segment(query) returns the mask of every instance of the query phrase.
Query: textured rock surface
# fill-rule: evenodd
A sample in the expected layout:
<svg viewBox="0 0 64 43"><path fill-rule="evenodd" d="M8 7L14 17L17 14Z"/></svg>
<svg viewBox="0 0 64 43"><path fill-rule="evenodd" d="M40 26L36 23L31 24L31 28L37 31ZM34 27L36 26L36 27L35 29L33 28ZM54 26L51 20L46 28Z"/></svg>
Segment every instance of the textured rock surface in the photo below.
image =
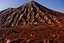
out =
<svg viewBox="0 0 64 43"><path fill-rule="evenodd" d="M64 43L64 24L63 26L64 22L64 14L60 12L54 11L43 6L34 1L29 1L31 2L26 3L21 6L17 8L9 8L2 11L0 11L0 43Z"/></svg>

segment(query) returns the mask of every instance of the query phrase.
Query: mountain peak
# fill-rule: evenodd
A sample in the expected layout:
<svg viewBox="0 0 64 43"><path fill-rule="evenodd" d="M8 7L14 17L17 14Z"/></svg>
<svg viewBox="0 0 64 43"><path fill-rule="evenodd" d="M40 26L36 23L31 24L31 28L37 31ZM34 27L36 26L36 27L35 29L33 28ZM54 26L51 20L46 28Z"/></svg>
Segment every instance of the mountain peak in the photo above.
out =
<svg viewBox="0 0 64 43"><path fill-rule="evenodd" d="M11 8L13 9L10 8L0 13L0 19L1 17L0 22L0 27L8 27L19 26L23 26L30 25L28 26L33 25L37 26L47 24L52 24L50 25L55 24L55 25L62 22L60 21L59 21L62 16L63 19L62 14L63 13L59 13L61 14L60 16L58 12L51 10L47 8L32 0L33 1L29 1L29 2L24 4L21 6L17 8Z"/></svg>
<svg viewBox="0 0 64 43"><path fill-rule="evenodd" d="M4 10L0 12L0 43L64 43L64 13L59 12L49 9L42 5L34 1L30 1L16 8L9 8Z"/></svg>
<svg viewBox="0 0 64 43"><path fill-rule="evenodd" d="M30 0L30 2L34 1L35 0Z"/></svg>

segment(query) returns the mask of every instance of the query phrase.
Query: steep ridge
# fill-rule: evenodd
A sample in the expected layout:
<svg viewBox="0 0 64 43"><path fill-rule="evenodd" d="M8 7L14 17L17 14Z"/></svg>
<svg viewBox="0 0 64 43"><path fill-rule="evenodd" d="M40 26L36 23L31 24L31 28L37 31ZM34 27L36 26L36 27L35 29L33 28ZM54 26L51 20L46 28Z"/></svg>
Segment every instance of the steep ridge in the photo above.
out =
<svg viewBox="0 0 64 43"><path fill-rule="evenodd" d="M26 26L26 25L35 25L35 26L38 26L38 25L51 24L52 26L53 24L55 25L57 24L60 23L61 25L60 19L63 20L64 16L63 13L57 12L57 11L54 11L45 7L34 1L31 1L22 5L23 5L17 8L9 8L5 10L0 12L0 17L1 19L0 19L0 27ZM61 18L62 18L62 19Z"/></svg>

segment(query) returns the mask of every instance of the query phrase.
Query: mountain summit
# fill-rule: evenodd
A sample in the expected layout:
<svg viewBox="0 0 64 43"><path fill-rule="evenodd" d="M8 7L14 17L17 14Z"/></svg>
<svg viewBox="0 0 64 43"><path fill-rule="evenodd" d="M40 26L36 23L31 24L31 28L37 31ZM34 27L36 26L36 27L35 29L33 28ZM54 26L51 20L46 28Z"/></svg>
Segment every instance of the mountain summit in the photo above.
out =
<svg viewBox="0 0 64 43"><path fill-rule="evenodd" d="M45 7L34 1L29 1L31 2L28 2L24 4L17 8L9 8L4 10L0 12L0 27L8 27L19 26L23 26L30 25L28 26L33 25L37 26L47 24L51 25L55 25L59 23L61 24L61 22L62 20L63 22L64 17L63 13L62 13L55 11L52 10ZM61 19L61 21L59 20Z"/></svg>

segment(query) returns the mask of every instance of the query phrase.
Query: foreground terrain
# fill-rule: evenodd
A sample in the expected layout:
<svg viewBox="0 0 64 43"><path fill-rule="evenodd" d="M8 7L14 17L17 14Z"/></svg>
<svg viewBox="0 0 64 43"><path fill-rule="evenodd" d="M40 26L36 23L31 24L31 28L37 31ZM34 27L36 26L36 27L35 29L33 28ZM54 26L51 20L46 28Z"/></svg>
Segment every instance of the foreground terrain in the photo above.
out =
<svg viewBox="0 0 64 43"><path fill-rule="evenodd" d="M41 27L43 26L36 27L38 26L33 26L29 27L25 26L27 27L13 27L4 29L0 29L0 43L64 43L64 27L57 27L59 28L55 27L43 27L45 26ZM2 32L2 30L3 30L3 31Z"/></svg>

